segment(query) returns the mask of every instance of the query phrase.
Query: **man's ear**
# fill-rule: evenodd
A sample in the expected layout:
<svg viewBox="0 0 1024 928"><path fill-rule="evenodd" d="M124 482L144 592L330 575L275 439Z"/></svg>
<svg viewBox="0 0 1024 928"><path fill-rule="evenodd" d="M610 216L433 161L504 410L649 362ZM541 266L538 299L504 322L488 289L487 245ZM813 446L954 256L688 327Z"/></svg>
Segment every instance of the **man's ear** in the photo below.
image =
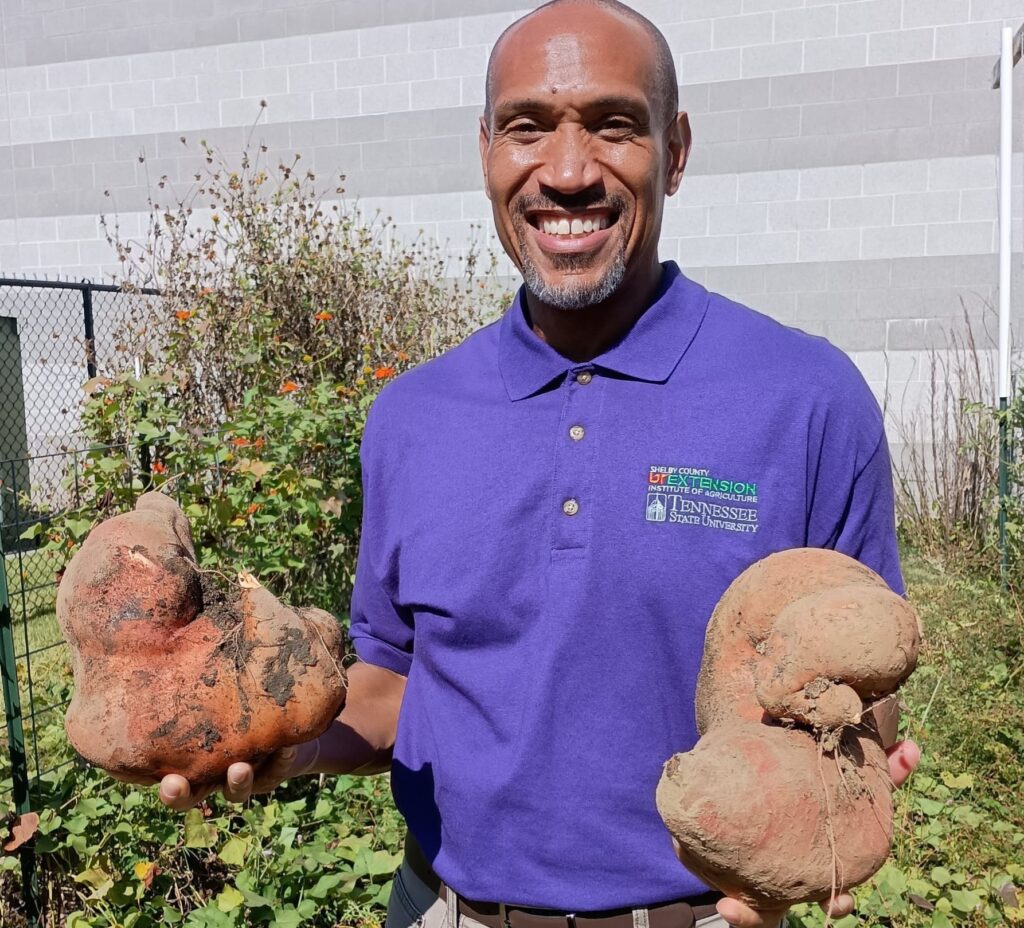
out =
<svg viewBox="0 0 1024 928"><path fill-rule="evenodd" d="M488 160L487 155L489 150L490 140L487 118L486 113L480 117L479 146L484 185L484 192L490 200L490 194L488 176Z"/></svg>
<svg viewBox="0 0 1024 928"><path fill-rule="evenodd" d="M673 196L679 188L692 145L692 136L688 116L685 111L679 112L667 131L668 160L666 182L666 196Z"/></svg>

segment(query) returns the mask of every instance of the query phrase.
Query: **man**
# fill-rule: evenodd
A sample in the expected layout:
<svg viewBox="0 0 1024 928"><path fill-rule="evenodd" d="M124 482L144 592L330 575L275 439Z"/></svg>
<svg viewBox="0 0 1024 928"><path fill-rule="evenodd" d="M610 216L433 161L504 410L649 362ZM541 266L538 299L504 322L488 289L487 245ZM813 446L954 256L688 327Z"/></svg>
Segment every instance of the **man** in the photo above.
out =
<svg viewBox="0 0 1024 928"><path fill-rule="evenodd" d="M438 928L446 917L500 928L561 928L583 912L606 928L733 924L750 928L778 924L783 912L757 912L733 899L718 899L678 864L653 802L662 762L696 741L693 700L705 625L721 592L746 566L776 550L803 545L835 548L859 558L902 591L894 537L891 480L881 417L860 375L837 350L706 291L657 259L663 204L679 187L691 142L687 117L677 111L676 75L665 39L647 20L617 2L557 0L512 24L492 51L479 146L499 238L526 282L506 316L441 358L409 373L385 390L370 413L363 444L365 511L351 632L361 662L351 668L349 702L332 729L314 743L282 751L260 770L234 764L222 791L235 801L299 773L391 770L395 796L413 838L391 900L390 928L420 922ZM160 796L176 809L198 801L181 777L167 777ZM904 743L890 754L895 779L907 776L917 749Z"/></svg>

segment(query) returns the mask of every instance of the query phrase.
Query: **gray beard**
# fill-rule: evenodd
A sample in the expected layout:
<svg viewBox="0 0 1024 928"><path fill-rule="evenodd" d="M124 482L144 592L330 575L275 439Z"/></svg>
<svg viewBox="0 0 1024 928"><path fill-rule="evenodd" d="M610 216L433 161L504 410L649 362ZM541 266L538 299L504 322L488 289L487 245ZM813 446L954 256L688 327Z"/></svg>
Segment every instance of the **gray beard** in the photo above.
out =
<svg viewBox="0 0 1024 928"><path fill-rule="evenodd" d="M611 266L602 278L593 284L585 285L573 277L559 285L547 285L531 261L521 235L522 273L528 290L542 303L561 310L580 310L603 302L612 296L623 282L626 272L624 249L617 251ZM555 270L572 270L585 267L591 256L584 255L560 255L551 257Z"/></svg>

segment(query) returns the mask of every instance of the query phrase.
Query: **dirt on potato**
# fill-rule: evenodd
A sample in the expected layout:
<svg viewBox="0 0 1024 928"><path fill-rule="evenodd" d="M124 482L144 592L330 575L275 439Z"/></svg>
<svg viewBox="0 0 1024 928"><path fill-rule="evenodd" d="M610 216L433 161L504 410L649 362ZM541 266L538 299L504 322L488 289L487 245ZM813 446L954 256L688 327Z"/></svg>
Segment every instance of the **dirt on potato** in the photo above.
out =
<svg viewBox="0 0 1024 928"><path fill-rule="evenodd" d="M825 900L865 881L882 866L890 851L892 832L892 785L884 751L869 708L894 692L914 669L920 645L920 628L915 611L877 575L851 558L825 549L796 549L775 554L749 567L723 594L708 627L697 695L698 742L692 750L669 759L657 790L658 810L674 838L681 861L707 883L756 907L779 908L800 902Z"/></svg>
<svg viewBox="0 0 1024 928"><path fill-rule="evenodd" d="M345 701L346 685L341 663L344 652L342 627L331 615L319 609L291 609L250 579L226 593L197 567L189 525L177 504L160 493L143 494L134 510L99 524L66 569L58 591L57 616L70 647L76 688L64 722L73 747L88 761L124 779L157 778L175 771L197 785L219 780L234 761L257 762L278 748L312 739L329 727Z"/></svg>

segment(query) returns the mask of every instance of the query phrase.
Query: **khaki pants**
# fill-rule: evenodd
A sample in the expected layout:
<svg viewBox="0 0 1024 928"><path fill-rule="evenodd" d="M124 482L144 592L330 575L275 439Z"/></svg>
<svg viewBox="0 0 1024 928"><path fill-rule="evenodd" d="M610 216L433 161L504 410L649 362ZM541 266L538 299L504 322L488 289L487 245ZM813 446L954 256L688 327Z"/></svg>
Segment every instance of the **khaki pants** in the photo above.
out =
<svg viewBox="0 0 1024 928"><path fill-rule="evenodd" d="M464 915L459 917L459 926L448 926L448 904L434 892L413 873L407 862L403 862L395 876L387 916L385 928L484 928L477 921ZM697 921L697 928L728 928L728 923L718 915ZM634 917L634 924L638 927L646 922L646 910L637 910L643 914L643 918Z"/></svg>

